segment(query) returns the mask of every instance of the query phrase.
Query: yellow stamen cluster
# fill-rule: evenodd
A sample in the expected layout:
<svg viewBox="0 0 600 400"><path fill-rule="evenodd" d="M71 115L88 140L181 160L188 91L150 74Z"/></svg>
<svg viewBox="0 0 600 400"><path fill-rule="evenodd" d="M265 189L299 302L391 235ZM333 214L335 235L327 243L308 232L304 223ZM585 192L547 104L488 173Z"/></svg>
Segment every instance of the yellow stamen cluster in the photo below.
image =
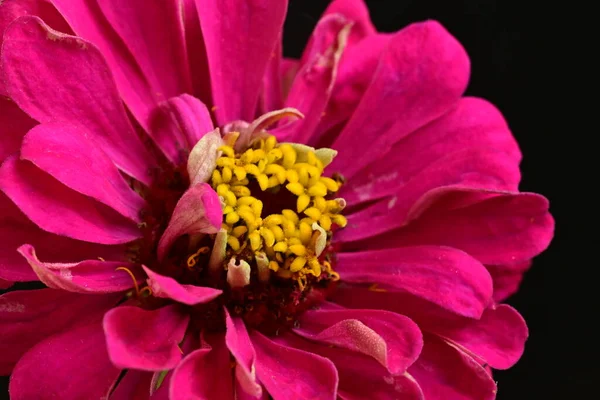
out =
<svg viewBox="0 0 600 400"><path fill-rule="evenodd" d="M332 279L339 278L328 263L322 263L318 260L325 238L319 238L331 230L333 223L343 228L348 221L341 213L344 203L342 199L327 199L339 190L341 184L334 179L322 176L325 165L312 149L299 151L293 144L278 143L275 137L270 135L257 141L248 149L240 154L236 154L232 145L225 145L219 148L222 154L216 161L217 166L212 175L212 185L222 200L224 219L223 228L228 231L227 246L237 255L249 248L255 256L268 261L268 268L281 277L295 279L303 290L309 274L319 278L324 271ZM263 218L263 202L252 195L248 185L254 180L262 192L276 193L285 189L296 196L296 210L284 209L278 214L272 214Z"/></svg>

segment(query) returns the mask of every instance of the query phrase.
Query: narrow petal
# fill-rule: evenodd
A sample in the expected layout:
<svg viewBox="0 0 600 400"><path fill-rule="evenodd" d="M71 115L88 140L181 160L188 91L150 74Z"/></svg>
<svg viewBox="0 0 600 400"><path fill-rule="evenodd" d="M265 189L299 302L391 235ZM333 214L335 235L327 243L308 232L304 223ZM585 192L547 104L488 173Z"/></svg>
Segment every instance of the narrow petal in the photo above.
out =
<svg viewBox="0 0 600 400"><path fill-rule="evenodd" d="M517 311L508 305L499 305L487 309L479 320L467 324L463 321L439 321L430 327L430 331L462 350L468 353L475 358L483 360L486 364L495 369L507 369L513 366L522 356L528 335L528 330L525 321Z"/></svg>
<svg viewBox="0 0 600 400"><path fill-rule="evenodd" d="M182 11L184 24L185 38L191 73L193 90L193 94L209 107L213 106L207 54L195 0L183 0L183 7Z"/></svg>
<svg viewBox="0 0 600 400"><path fill-rule="evenodd" d="M16 152L20 149L23 137L36 123L13 102L9 99L0 96L0 164L9 156Z"/></svg>
<svg viewBox="0 0 600 400"><path fill-rule="evenodd" d="M104 329L109 356L111 360L117 367L125 369L135 369L147 371L161 371L171 369L178 365L182 357L178 343L182 341L189 322L189 315L182 312L177 305L172 305L153 310L146 310L133 306L123 306L112 309L104 316Z"/></svg>
<svg viewBox="0 0 600 400"><path fill-rule="evenodd" d="M352 24L339 15L334 14L323 17L316 27L311 41L300 68L292 85L286 101L286 106L296 108L306 116L303 120L289 125L289 129L278 133L279 139L302 143L306 143L313 133L320 120L328 102L336 77L337 70L341 55L345 48Z"/></svg>
<svg viewBox="0 0 600 400"><path fill-rule="evenodd" d="M371 21L368 8L364 1L365 0L333 0L328 6L323 15L336 14L342 15L348 20L352 22L352 29L351 34L349 37L349 45L353 45L368 36L376 34L376 29Z"/></svg>
<svg viewBox="0 0 600 400"><path fill-rule="evenodd" d="M171 399L201 400L208 399L214 399L233 400L233 384L230 363L230 356L223 336L208 338L211 347L198 349L186 356L175 370L171 379L169 393Z"/></svg>
<svg viewBox="0 0 600 400"><path fill-rule="evenodd" d="M110 208L72 190L68 188L27 161L21 161L11 156L0 166L0 188L20 209L25 215L41 228L49 232L79 240L103 244L117 244L126 243L139 238L141 234L136 224L120 215Z"/></svg>
<svg viewBox="0 0 600 400"><path fill-rule="evenodd" d="M194 97L186 94L170 99L159 106L154 113L151 119L149 132L156 143L167 157L176 165L182 164L191 150L202 137L214 130L213 124L208 110L202 102Z"/></svg>
<svg viewBox="0 0 600 400"><path fill-rule="evenodd" d="M334 163L336 169L341 171L346 178L350 178L373 159L364 155L368 149L355 143L368 143L374 154L380 154L382 149L387 149L407 134L437 118L455 105L466 88L469 74L469 60L462 46L438 23L430 21L411 25L393 36L381 57L379 64L370 85L353 115L332 146L341 153Z"/></svg>
<svg viewBox="0 0 600 400"><path fill-rule="evenodd" d="M420 246L354 253L338 253L338 270L344 282L377 284L380 289L407 292L438 305L459 315L478 318L491 301L493 290L492 279L483 265L474 258L459 250L437 246Z"/></svg>
<svg viewBox="0 0 600 400"><path fill-rule="evenodd" d="M51 288L60 289L77 293L108 293L121 292L131 289L135 283L132 277L136 278L136 282L141 280L142 272L140 267L135 264L111 261L93 260L87 260L75 263L48 263L40 261L35 254L35 249L30 245L25 244L18 249L20 254L25 257L40 280ZM126 267L130 273L117 269Z"/></svg>
<svg viewBox="0 0 600 400"><path fill-rule="evenodd" d="M150 396L152 375L153 373L135 370L128 370L123 378L119 381L118 385L110 396L110 400L149 400Z"/></svg>
<svg viewBox="0 0 600 400"><path fill-rule="evenodd" d="M60 121L86 129L92 138L124 172L145 183L150 183L149 169L153 164L152 159L132 127L124 110L110 71L98 49L93 45L80 38L63 34L53 30L37 17L22 17L5 32L2 54L2 62L7 91L15 102L32 117L40 122Z"/></svg>
<svg viewBox="0 0 600 400"><path fill-rule="evenodd" d="M111 0L98 0L98 4L107 21L120 37L135 59L153 89L165 99L185 93L191 92L191 80L184 34L180 0L166 0L155 2L148 2L144 0L132 0L125 3L116 3ZM155 29L158 25L162 29Z"/></svg>
<svg viewBox="0 0 600 400"><path fill-rule="evenodd" d="M39 279L27 261L16 250L24 243L31 243L43 258L52 262L75 262L83 259L100 257L112 260L125 260L125 246L108 246L73 240L63 236L56 235L43 231L29 220L1 191L0 194L0 240L3 244L0 248L0 277L12 281L33 281Z"/></svg>
<svg viewBox="0 0 600 400"><path fill-rule="evenodd" d="M256 367L258 377L269 393L275 400L286 399L292 400L299 399L335 399L337 395L338 375L335 367L331 361L326 358L301 350L289 347L275 342L257 332L251 332L251 338L257 354Z"/></svg>
<svg viewBox="0 0 600 400"><path fill-rule="evenodd" d="M281 75L282 67L283 49L282 38L280 37L277 41L274 50L269 58L265 74L262 83L262 88L259 105L259 114L263 114L272 110L275 110L283 108L283 91Z"/></svg>
<svg viewBox="0 0 600 400"><path fill-rule="evenodd" d="M347 241L353 241L383 233L405 225L414 217L415 209L422 206L424 196L436 190L449 190L455 187L460 189L477 190L504 191L514 190L520 177L518 164L504 152L487 151L478 149L467 149L447 155L424 169L404 183L400 180L391 179L387 176L387 181L374 181L373 186L389 186L395 189L391 198L386 198L348 217L349 224L352 228L342 231L338 236L338 240ZM359 199L368 200L370 191L365 191Z"/></svg>
<svg viewBox="0 0 600 400"><path fill-rule="evenodd" d="M186 285L178 283L175 279L157 273L142 265L142 267L148 276L147 282L152 291L152 296L163 298L168 298L187 305L193 305L206 303L218 297L223 291L211 288L192 285Z"/></svg>
<svg viewBox="0 0 600 400"><path fill-rule="evenodd" d="M212 91L216 117L219 125L238 120L252 121L257 105L259 92L269 59L280 36L287 7L287 0L276 1L257 0L240 4L238 0L196 0L203 35L207 52L212 85Z"/></svg>
<svg viewBox="0 0 600 400"><path fill-rule="evenodd" d="M135 222L140 222L140 212L145 204L142 198L131 189L116 167L101 148L87 139L89 135L84 129L57 123L40 124L28 132L24 139L21 149L21 158L28 160L47 173L71 189L97 200Z"/></svg>
<svg viewBox="0 0 600 400"><path fill-rule="evenodd" d="M50 0L65 19L76 34L97 46L105 59L114 77L118 90L126 104L140 124L147 130L149 113L161 102L167 98L159 98L160 92L152 87L131 53L118 35L110 25L96 1Z"/></svg>
<svg viewBox="0 0 600 400"><path fill-rule="evenodd" d="M119 375L120 371L112 365L107 353L101 321L97 321L89 324L77 327L49 337L30 349L18 362L11 376L9 387L11 398L15 400L46 399L54 398L67 400L107 398Z"/></svg>
<svg viewBox="0 0 600 400"><path fill-rule="evenodd" d="M159 259L163 259L176 239L185 234L198 234L202 233L207 234L217 233L221 225L222 217L222 212L219 197L208 184L202 183L191 187L188 191L185 192L178 202L174 210L170 221L158 244L158 255Z"/></svg>
<svg viewBox="0 0 600 400"><path fill-rule="evenodd" d="M492 378L478 362L455 348L438 339L431 337L426 337L424 349L416 363L409 369L409 373L414 377L420 386L427 400L493 400L496 396L496 386Z"/></svg>
<svg viewBox="0 0 600 400"><path fill-rule="evenodd" d="M362 353L375 359L393 375L403 374L410 365L417 359L422 347L422 335L417 325L407 317L387 311L371 310L339 309L341 310L322 310L306 311L299 320L301 326L293 331L306 338L318 342Z"/></svg>
<svg viewBox="0 0 600 400"><path fill-rule="evenodd" d="M14 291L0 295L0 335L2 339L0 343L0 352L2 356L0 363L0 375L8 375L21 356L37 343L57 333L69 330L79 325L101 317L103 313L119 301L120 295L98 296L86 296L61 290L49 289L40 289L38 290Z"/></svg>
<svg viewBox="0 0 600 400"><path fill-rule="evenodd" d="M484 100L476 98L462 98L455 109L426 126L410 134L394 145L388 153L357 174L341 194L351 204L367 200L371 201L389 195L393 195L413 177L438 160L446 158L451 154L471 148L505 153L508 160L512 160L514 168L509 170L513 175L506 190L517 190L519 179L518 164L522 156L517 144L509 129L505 119L495 106ZM419 157L413 157L414 154L419 154Z"/></svg>
<svg viewBox="0 0 600 400"><path fill-rule="evenodd" d="M256 378L256 371L255 366L256 358L256 354L243 320L238 317L231 317L225 308L224 310L226 319L226 334L225 338L227 347L236 360L235 374L237 383L245 393L254 398L262 396L262 389Z"/></svg>
<svg viewBox="0 0 600 400"><path fill-rule="evenodd" d="M531 259L545 249L553 238L554 222L548 211L548 200L538 194L524 193L517 194L506 193L495 195L465 207L450 209L445 208L443 199L411 224L406 227L363 242L361 244L372 249L397 247L426 244L448 246L463 250L485 264L492 265L508 264Z"/></svg>
<svg viewBox="0 0 600 400"><path fill-rule="evenodd" d="M193 147L189 155L187 165L187 169L190 180L190 185L193 186L197 184L208 182L216 166L216 161L221 153L217 148L221 147L224 143L218 128L203 135Z"/></svg>
<svg viewBox="0 0 600 400"><path fill-rule="evenodd" d="M326 358L333 362L339 374L339 386L338 397L345 400L361 400L365 399L386 400L425 400L418 384L408 373L398 374L392 374L373 358L363 354L334 346L321 344L305 340L293 335L287 334L280 339L288 346L303 350Z"/></svg>

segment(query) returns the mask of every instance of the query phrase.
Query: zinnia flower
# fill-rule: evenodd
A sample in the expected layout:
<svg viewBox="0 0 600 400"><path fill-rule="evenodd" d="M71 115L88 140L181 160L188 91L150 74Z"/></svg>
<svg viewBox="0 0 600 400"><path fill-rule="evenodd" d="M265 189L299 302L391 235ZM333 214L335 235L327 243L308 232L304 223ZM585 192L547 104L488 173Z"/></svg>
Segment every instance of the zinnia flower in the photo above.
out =
<svg viewBox="0 0 600 400"><path fill-rule="evenodd" d="M300 61L282 58L281 36L287 1L270 0L5 0L0 7L2 97L0 107L0 285L40 280L47 288L6 292L0 299L0 373L10 375L11 399L300 399L493 399L497 390L490 369L506 369L520 359L528 333L524 320L511 306L498 304L515 290L531 259L547 247L554 229L546 198L518 191L520 152L501 114L485 100L462 97L469 77L469 61L463 47L438 23L429 21L412 25L394 34L377 33L361 0L334 0L318 23Z"/></svg>

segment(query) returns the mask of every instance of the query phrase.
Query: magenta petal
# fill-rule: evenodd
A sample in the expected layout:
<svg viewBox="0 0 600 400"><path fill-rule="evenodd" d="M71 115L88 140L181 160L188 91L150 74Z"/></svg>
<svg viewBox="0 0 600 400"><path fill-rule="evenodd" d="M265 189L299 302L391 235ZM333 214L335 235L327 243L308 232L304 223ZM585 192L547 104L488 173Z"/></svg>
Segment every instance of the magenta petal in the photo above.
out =
<svg viewBox="0 0 600 400"><path fill-rule="evenodd" d="M332 165L334 170L339 170L346 178L350 178L372 160L363 155L370 150L355 144L362 143L368 144L373 154L379 154L406 135L433 120L449 110L459 99L466 87L469 74L469 60L462 46L437 22L428 21L423 23L411 25L393 36L381 57L379 64L370 85L353 115L332 146L340 153Z"/></svg>
<svg viewBox="0 0 600 400"><path fill-rule="evenodd" d="M155 2L148 2L144 0L130 0L125 3L118 3L111 0L98 0L98 4L107 21L121 38L131 53L153 89L158 99L166 99L191 91L191 80L187 55L180 0L166 0Z"/></svg>
<svg viewBox="0 0 600 400"><path fill-rule="evenodd" d="M456 321L456 323L441 321L431 324L430 331L443 338L447 341L472 355L476 358L482 359L486 364L495 369L507 369L514 365L519 359L523 353L528 334L528 329L524 320L518 312L508 305L499 305L487 309L479 320L468 323L464 321Z"/></svg>
<svg viewBox="0 0 600 400"><path fill-rule="evenodd" d="M322 343L362 353L375 359L393 375L402 374L417 359L422 347L422 334L417 325L407 317L391 312L376 310L341 309L339 310L324 310L308 311L299 319L300 325L295 332L308 339Z"/></svg>
<svg viewBox="0 0 600 400"><path fill-rule="evenodd" d="M30 349L18 362L11 376L9 387L9 391L13 400L47 399L59 399L70 400L107 398L119 375L120 371L112 365L108 357L101 323L100 321L77 327L49 337Z"/></svg>
<svg viewBox="0 0 600 400"><path fill-rule="evenodd" d="M204 40L202 33L195 0L184 0L182 10L186 40L187 51L189 60L192 80L193 94L209 107L213 105L212 101L210 77L208 67L208 62Z"/></svg>
<svg viewBox="0 0 600 400"><path fill-rule="evenodd" d="M343 231L338 235L337 240L346 241L354 241L386 232L405 225L419 214L430 202L426 196L439 190L449 191L453 188L460 190L472 190L507 191L515 189L520 176L517 162L503 152L484 151L479 149L465 149L442 158L421 171L407 182L400 180L389 179L385 181L375 182L373 186L388 186L394 197L384 199L348 217L350 228ZM366 190L358 199L369 200L370 191ZM373 189L375 193L381 189Z"/></svg>
<svg viewBox="0 0 600 400"><path fill-rule="evenodd" d="M524 193L517 194L507 193L494 195L484 200L465 207L445 209L443 200L437 204L408 226L380 237L364 241L363 245L373 248L392 248L404 246L427 244L448 246L463 250L485 264L492 265L508 264L528 260L540 253L547 247L553 235L554 222L548 211L548 200L538 194Z"/></svg>
<svg viewBox="0 0 600 400"><path fill-rule="evenodd" d="M352 45L366 37L375 34L377 32L375 27L371 21L368 8L363 0L333 0L328 6L323 15L336 14L344 16L347 20L352 22L352 29L349 38L349 45Z"/></svg>
<svg viewBox="0 0 600 400"><path fill-rule="evenodd" d="M277 110L283 108L283 83L281 77L283 52L282 45L282 40L280 37L276 43L275 48L269 59L262 84L263 85L260 100L258 114L263 114L273 110Z"/></svg>
<svg viewBox="0 0 600 400"><path fill-rule="evenodd" d="M506 154L506 158L514 167L508 170L513 176L508 183L507 190L517 190L519 178L518 164L521 158L521 154L517 144L509 129L505 119L495 106L484 100L476 98L462 98L455 109L422 128L410 134L397 143L382 157L360 172L353 178L352 182L342 194L349 204L375 199L394 194L412 178L429 166L451 154L469 149L481 149L493 155L501 152ZM415 158L413 154L420 154Z"/></svg>
<svg viewBox="0 0 600 400"><path fill-rule="evenodd" d="M24 136L36 123L13 102L9 99L0 97L0 165L5 158L17 152L20 148Z"/></svg>
<svg viewBox="0 0 600 400"><path fill-rule="evenodd" d="M48 337L99 317L119 300L120 295L98 296L87 296L54 289L38 289L40 290L16 291L3 294L0 298L0 335L2 339L0 343L0 351L2 355L0 363L0 375L8 375L21 356L35 344Z"/></svg>
<svg viewBox="0 0 600 400"><path fill-rule="evenodd" d="M30 245L22 245L18 250L21 255L25 257L40 280L49 287L79 293L107 293L122 292L131 289L134 285L131 275L125 271L116 269L125 267L133 274L137 281L141 280L142 272L138 265L129 263L111 261L87 260L75 263L46 263L39 260L36 255L34 248Z"/></svg>
<svg viewBox="0 0 600 400"><path fill-rule="evenodd" d="M159 259L163 259L166 255L170 247L175 241L179 237L185 234L212 234L218 232L222 221L222 212L219 198L215 191L207 183L199 183L187 190L179 200L174 210L170 221L167 228L160 239L158 247L158 255Z"/></svg>
<svg viewBox="0 0 600 400"><path fill-rule="evenodd" d="M152 374L153 373L135 370L128 370L123 378L119 382L113 393L112 393L109 400L146 400L150 399L151 384L152 378Z"/></svg>
<svg viewBox="0 0 600 400"><path fill-rule="evenodd" d="M233 383L231 377L230 356L223 336L209 338L210 347L197 350L187 355L175 370L171 379L169 393L171 399L200 400L216 399L233 400Z"/></svg>
<svg viewBox="0 0 600 400"><path fill-rule="evenodd" d="M214 128L209 111L201 101L194 97L186 94L172 98L160 105L151 119L149 131L154 140L164 153L174 164L178 165L184 162L186 157L194 146L205 134L214 130Z"/></svg>
<svg viewBox="0 0 600 400"><path fill-rule="evenodd" d="M493 400L496 396L496 386L492 378L479 363L464 353L438 339L431 337L426 337L425 344L422 354L409 370L410 374L417 380L427 400Z"/></svg>
<svg viewBox="0 0 600 400"><path fill-rule="evenodd" d="M366 399L383 400L425 400L419 386L413 378L407 373L393 375L380 364L372 358L360 353L329 345L322 345L287 334L280 338L286 345L325 357L334 363L339 375L338 397L345 400L362 400Z"/></svg>
<svg viewBox="0 0 600 400"><path fill-rule="evenodd" d="M237 383L242 391L254 398L262 396L262 387L257 383L255 366L256 354L243 320L238 317L231 317L225 308L224 310L226 319L226 334L225 338L227 347L237 361L235 373Z"/></svg>
<svg viewBox="0 0 600 400"><path fill-rule="evenodd" d="M14 283L15 282L8 281L1 278L0 279L0 288L1 290L10 288Z"/></svg>
<svg viewBox="0 0 600 400"><path fill-rule="evenodd" d="M287 0L276 1L260 0L242 3L236 0L195 0L198 12L206 47L211 78L213 98L218 125L222 125L237 120L252 121L254 118L263 77L270 57L280 36L287 7Z"/></svg>
<svg viewBox="0 0 600 400"><path fill-rule="evenodd" d="M517 291L523 278L524 273L533 265L531 259L513 264L497 265L487 265L486 267L490 273L494 282L494 300L499 303L505 300Z"/></svg>
<svg viewBox="0 0 600 400"><path fill-rule="evenodd" d="M104 328L109 356L112 362L120 368L150 371L160 371L174 368L180 362L182 355L178 343L182 341L189 322L189 315L182 313L177 305L172 305L153 310L146 310L133 306L123 306L115 308L105 314L104 321Z"/></svg>
<svg viewBox="0 0 600 400"><path fill-rule="evenodd" d="M292 141L300 143L307 143L319 122L327 105L336 76L337 67L351 28L350 22L335 14L327 16L320 20L315 29L309 47L303 57L303 61L289 92L286 102L286 107L294 107L304 114L305 118L293 124L289 124L285 130L280 130L278 134L280 140Z"/></svg>
<svg viewBox="0 0 600 400"><path fill-rule="evenodd" d="M330 360L315 354L276 343L259 333L252 331L251 338L257 354L256 367L258 377L269 393L275 399L335 399L337 395L338 377L337 370Z"/></svg>
<svg viewBox="0 0 600 400"><path fill-rule="evenodd" d="M338 270L344 282L377 284L380 289L407 292L438 305L459 315L478 318L491 301L493 290L491 277L483 265L473 257L459 250L436 246L420 246L354 253L338 253Z"/></svg>
<svg viewBox="0 0 600 400"><path fill-rule="evenodd" d="M178 283L175 279L157 273L142 265L142 267L148 276L147 282L152 291L152 296L163 298L168 298L183 304L190 305L206 303L218 297L223 291L211 288L192 285L186 285Z"/></svg>
<svg viewBox="0 0 600 400"><path fill-rule="evenodd" d="M89 196L110 207L124 216L136 222L140 221L140 212L145 203L141 197L133 191L115 166L102 149L87 139L88 133L83 129L56 123L40 124L28 132L24 139L21 149L21 158L28 160L47 173L68 187L82 194Z"/></svg>
<svg viewBox="0 0 600 400"><path fill-rule="evenodd" d="M90 133L91 137L123 171L147 184L150 180L149 170L154 162L129 122L109 69L97 48L83 39L62 34L52 30L37 17L22 17L10 26L5 33L2 54L2 64L7 90L13 100L32 117L42 123L54 121L69 123Z"/></svg>

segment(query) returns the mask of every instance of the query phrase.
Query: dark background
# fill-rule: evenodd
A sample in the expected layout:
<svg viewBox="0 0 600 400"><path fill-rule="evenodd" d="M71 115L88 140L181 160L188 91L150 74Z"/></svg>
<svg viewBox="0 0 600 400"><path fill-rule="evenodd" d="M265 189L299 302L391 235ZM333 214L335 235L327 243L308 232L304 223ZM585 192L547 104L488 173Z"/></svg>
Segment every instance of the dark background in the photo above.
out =
<svg viewBox="0 0 600 400"><path fill-rule="evenodd" d="M508 300L528 321L530 335L523 358L513 369L494 373L499 385L498 400L545 399L575 399L600 398L592 386L599 373L597 335L593 328L598 316L594 274L599 263L586 257L586 249L593 249L592 236L583 237L584 224L593 226L590 213L584 213L590 189L578 182L585 170L581 164L584 152L578 147L593 146L588 137L597 135L597 124L586 129L575 126L583 112L572 103L578 99L573 91L584 72L578 67L588 63L574 48L579 39L572 28L575 24L568 15L565 2L558 5L542 1L493 0L366 0L374 23L380 31L393 32L411 23L429 19L437 19L462 43L471 57L472 73L467 94L486 98L498 106L507 119L524 155L521 190L542 193L550 199L552 212L557 222L555 239L548 250L537 258L531 271L527 273L520 292ZM327 5L327 0L291 0L284 38L285 55L298 57L321 13ZM6 379L0 381L0 399L6 392Z"/></svg>

